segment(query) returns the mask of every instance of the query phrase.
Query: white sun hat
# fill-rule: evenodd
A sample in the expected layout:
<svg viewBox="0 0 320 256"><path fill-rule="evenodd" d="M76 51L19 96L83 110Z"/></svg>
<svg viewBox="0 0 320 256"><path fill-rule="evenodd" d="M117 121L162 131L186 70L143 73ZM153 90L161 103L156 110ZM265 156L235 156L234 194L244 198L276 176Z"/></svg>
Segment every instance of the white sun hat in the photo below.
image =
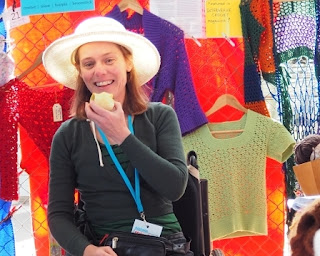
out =
<svg viewBox="0 0 320 256"><path fill-rule="evenodd" d="M111 18L99 16L87 19L78 25L73 34L65 36L51 43L43 53L43 64L46 70L51 77L63 85L75 90L78 72L72 62L73 52L82 45L91 42L100 42L102 41L115 43L123 46L129 50L132 54L134 67L137 75L137 82L141 85L145 84L153 78L159 70L160 64L160 56L156 47L146 38L136 33L128 31L121 23Z"/></svg>

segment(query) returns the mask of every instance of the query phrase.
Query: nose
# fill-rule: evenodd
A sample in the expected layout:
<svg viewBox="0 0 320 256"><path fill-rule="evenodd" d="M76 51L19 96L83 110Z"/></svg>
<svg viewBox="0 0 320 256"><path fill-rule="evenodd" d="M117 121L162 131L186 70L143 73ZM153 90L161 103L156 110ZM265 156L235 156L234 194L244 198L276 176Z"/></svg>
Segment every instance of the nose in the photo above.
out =
<svg viewBox="0 0 320 256"><path fill-rule="evenodd" d="M100 63L97 63L94 70L94 74L98 76L105 75L107 73L106 66Z"/></svg>

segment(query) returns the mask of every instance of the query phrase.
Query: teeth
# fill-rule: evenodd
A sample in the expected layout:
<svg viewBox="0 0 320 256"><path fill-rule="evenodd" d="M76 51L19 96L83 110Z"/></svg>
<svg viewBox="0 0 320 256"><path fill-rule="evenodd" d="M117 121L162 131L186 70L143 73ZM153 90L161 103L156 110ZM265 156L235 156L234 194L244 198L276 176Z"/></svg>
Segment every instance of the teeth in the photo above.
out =
<svg viewBox="0 0 320 256"><path fill-rule="evenodd" d="M103 82L98 82L97 81L96 86L99 86L97 87L109 85L113 82L111 81L105 81Z"/></svg>

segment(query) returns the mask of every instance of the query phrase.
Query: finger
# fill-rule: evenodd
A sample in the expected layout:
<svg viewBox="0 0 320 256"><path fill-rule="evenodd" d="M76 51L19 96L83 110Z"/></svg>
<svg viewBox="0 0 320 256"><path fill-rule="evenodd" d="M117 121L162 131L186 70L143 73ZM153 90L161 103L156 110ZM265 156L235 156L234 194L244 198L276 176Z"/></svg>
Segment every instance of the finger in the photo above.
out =
<svg viewBox="0 0 320 256"><path fill-rule="evenodd" d="M114 101L115 108L117 109L122 106L120 102L116 101Z"/></svg>
<svg viewBox="0 0 320 256"><path fill-rule="evenodd" d="M109 255L113 256L117 256L117 255L114 251L110 246L106 246L102 247L106 250L104 251L110 254Z"/></svg>
<svg viewBox="0 0 320 256"><path fill-rule="evenodd" d="M97 114L99 115L103 115L105 112L106 114L106 110L93 101L90 101L90 106L93 111Z"/></svg>
<svg viewBox="0 0 320 256"><path fill-rule="evenodd" d="M93 112L89 103L87 102L85 102L85 111L88 118L90 119L90 117L91 117Z"/></svg>
<svg viewBox="0 0 320 256"><path fill-rule="evenodd" d="M103 117L96 112L92 107L92 105L86 102L85 105L85 111L88 119L95 122L99 122L98 121L103 119Z"/></svg>
<svg viewBox="0 0 320 256"><path fill-rule="evenodd" d="M122 104L119 102L115 101L114 105L113 112L118 112L119 111L123 112Z"/></svg>

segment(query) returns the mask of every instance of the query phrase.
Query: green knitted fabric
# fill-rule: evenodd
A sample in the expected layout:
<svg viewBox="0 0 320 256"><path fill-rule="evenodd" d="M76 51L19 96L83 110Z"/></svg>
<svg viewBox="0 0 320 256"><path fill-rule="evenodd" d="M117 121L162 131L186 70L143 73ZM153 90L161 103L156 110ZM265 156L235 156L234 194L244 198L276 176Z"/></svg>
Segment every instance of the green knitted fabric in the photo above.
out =
<svg viewBox="0 0 320 256"><path fill-rule="evenodd" d="M266 166L266 158L269 157L283 163L292 155L295 141L291 135L281 123L277 122L270 118L250 110L241 119L237 121L217 123L210 123L183 137L183 141L185 153L194 150L198 156L198 161L200 168L200 177L208 180L209 221L210 225L211 239L215 240L223 238L258 235L267 235L267 227ZM213 136L221 136L221 134L212 135L210 131L222 130L222 131L236 129L243 129L243 132L237 136L226 138L217 138Z"/></svg>

